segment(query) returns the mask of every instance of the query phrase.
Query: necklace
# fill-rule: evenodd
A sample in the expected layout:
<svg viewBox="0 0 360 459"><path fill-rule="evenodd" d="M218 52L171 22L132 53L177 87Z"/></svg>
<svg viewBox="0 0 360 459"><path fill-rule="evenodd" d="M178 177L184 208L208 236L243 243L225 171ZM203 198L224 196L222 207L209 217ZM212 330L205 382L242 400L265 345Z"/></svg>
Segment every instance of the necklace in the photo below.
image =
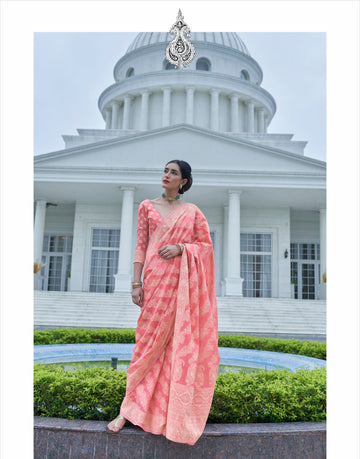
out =
<svg viewBox="0 0 360 459"><path fill-rule="evenodd" d="M171 202L179 199L180 197L179 193L175 198L171 197L167 197L164 192L163 194L162 192L162 197L169 202Z"/></svg>

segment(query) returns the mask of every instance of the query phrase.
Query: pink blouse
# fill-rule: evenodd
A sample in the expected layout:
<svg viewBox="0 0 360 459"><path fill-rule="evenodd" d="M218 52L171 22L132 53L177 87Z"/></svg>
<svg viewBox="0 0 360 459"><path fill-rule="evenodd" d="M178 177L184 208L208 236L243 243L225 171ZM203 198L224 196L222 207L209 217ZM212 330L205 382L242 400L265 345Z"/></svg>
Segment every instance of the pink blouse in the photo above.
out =
<svg viewBox="0 0 360 459"><path fill-rule="evenodd" d="M137 231L137 243L135 252L134 263L137 262L144 264L149 240L153 233L156 229L159 224L164 220L155 207L151 203L148 199L140 203L138 210Z"/></svg>

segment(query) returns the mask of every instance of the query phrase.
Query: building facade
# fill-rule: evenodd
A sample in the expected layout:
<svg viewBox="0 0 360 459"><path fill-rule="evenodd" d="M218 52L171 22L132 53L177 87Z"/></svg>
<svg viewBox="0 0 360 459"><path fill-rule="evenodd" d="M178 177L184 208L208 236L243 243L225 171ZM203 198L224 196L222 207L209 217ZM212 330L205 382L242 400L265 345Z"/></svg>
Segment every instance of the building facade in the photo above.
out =
<svg viewBox="0 0 360 459"><path fill-rule="evenodd" d="M195 60L184 71L175 70L165 59L165 48L169 40L168 33L139 33L114 68L114 83L100 94L98 106L104 121L104 129L78 129L78 135L64 135L65 149L35 157L35 193L34 259L45 264L35 281L35 289L49 290L111 293L129 291L132 275L132 260L135 249L137 208L141 200L155 198L161 194L161 176L164 165L171 159L182 159L192 164L194 184L184 196L184 200L195 203L203 212L208 220L213 241L216 267L216 288L218 296L237 296L271 298L323 299L325 295L326 269L326 163L303 155L306 142L292 141L292 134L271 134L267 132L276 110L275 100L262 86L262 70L236 33L192 33L192 40L196 50Z"/></svg>

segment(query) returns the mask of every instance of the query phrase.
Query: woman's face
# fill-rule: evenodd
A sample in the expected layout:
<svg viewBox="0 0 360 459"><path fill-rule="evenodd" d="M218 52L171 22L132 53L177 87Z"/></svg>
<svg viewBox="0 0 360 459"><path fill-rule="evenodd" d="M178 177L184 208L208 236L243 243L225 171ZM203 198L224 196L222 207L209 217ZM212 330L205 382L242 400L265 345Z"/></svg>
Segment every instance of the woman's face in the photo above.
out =
<svg viewBox="0 0 360 459"><path fill-rule="evenodd" d="M162 186L165 190L172 191L178 191L180 187L186 183L188 179L182 179L180 167L177 163L169 163L165 166L162 178Z"/></svg>

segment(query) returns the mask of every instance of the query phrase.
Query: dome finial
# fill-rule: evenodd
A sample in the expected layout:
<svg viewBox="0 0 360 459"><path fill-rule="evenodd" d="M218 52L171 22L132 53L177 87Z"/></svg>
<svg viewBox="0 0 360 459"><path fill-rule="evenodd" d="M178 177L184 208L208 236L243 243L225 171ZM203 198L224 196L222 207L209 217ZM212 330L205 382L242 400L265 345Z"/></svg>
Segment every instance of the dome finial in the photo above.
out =
<svg viewBox="0 0 360 459"><path fill-rule="evenodd" d="M190 30L186 23L184 22L184 18L180 9L179 10L176 21L173 25L170 30L170 36L174 36L170 43L166 46L165 55L167 60L181 70L192 61L195 55L195 49L193 44L188 39L191 35Z"/></svg>

